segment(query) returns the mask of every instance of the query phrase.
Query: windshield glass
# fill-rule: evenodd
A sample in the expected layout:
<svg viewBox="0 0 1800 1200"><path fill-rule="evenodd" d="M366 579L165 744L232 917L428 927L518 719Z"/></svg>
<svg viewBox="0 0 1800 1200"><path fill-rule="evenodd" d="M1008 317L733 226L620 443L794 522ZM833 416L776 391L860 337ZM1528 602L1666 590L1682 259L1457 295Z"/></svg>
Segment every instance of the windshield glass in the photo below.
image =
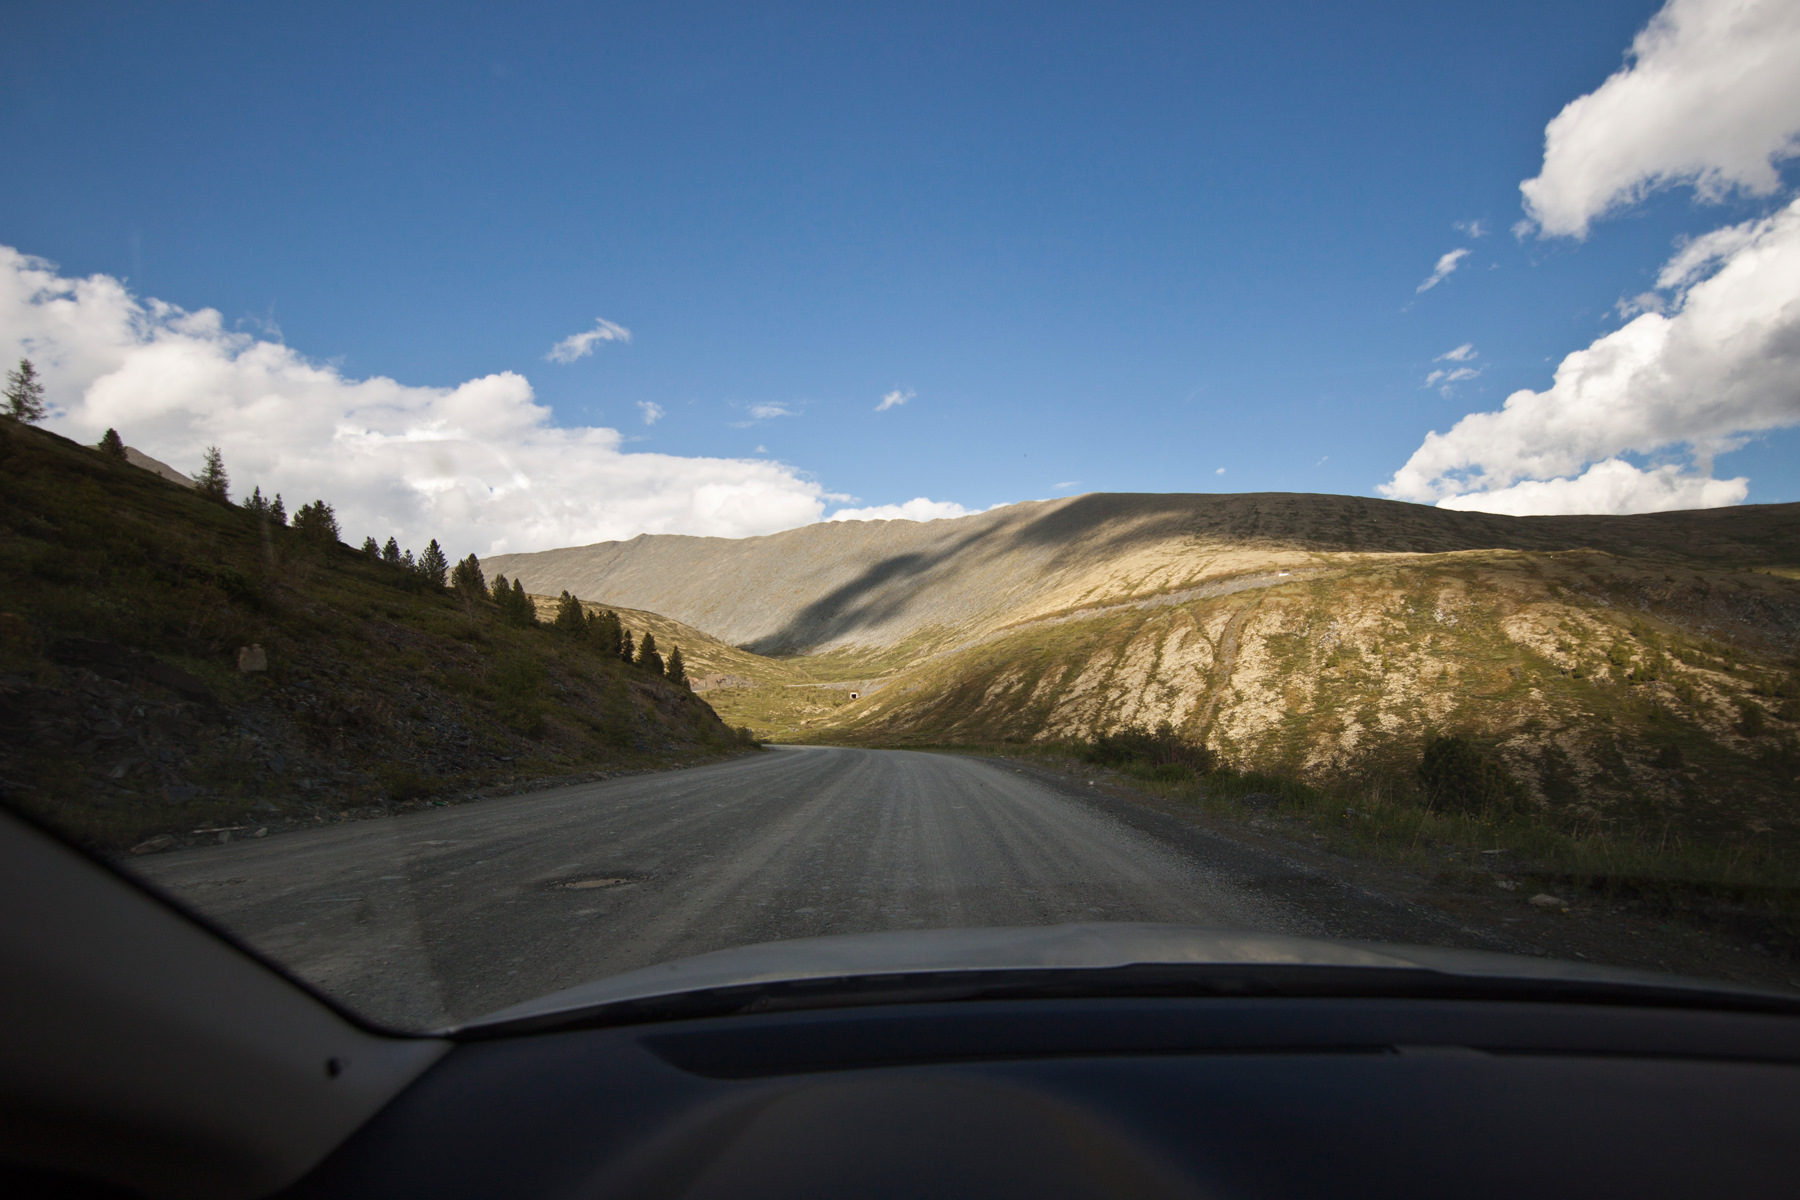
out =
<svg viewBox="0 0 1800 1200"><path fill-rule="evenodd" d="M794 9L491 7L440 23L342 5L223 13L40 5L11 27L0 142L13 169L0 213L0 785L5 798L375 1022L426 1030L688 955L825 935L1130 922L1473 949L1800 988L1800 200L1800 8L1781 0L1383 9L1328 4Z"/></svg>

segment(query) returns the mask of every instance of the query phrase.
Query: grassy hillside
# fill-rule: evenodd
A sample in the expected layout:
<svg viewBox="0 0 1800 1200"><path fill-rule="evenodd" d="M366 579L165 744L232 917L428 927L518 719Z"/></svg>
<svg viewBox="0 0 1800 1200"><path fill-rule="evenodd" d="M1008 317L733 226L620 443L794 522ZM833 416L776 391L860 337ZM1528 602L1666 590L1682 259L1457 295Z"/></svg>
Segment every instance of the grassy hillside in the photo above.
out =
<svg viewBox="0 0 1800 1200"><path fill-rule="evenodd" d="M101 847L118 851L154 838L182 841L379 812L552 777L665 765L742 746L703 700L552 630L505 628L490 605L439 589L340 544L325 546L44 431L0 420L0 790ZM238 651L260 645L268 669L240 672Z"/></svg>

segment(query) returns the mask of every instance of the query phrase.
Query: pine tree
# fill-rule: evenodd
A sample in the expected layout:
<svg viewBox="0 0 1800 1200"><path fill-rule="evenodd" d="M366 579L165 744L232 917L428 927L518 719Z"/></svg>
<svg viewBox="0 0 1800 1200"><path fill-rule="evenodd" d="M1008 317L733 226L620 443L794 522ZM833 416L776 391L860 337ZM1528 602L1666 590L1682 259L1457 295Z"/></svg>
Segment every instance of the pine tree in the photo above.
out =
<svg viewBox="0 0 1800 1200"><path fill-rule="evenodd" d="M553 624L558 631L574 635L584 634L587 629L586 619L579 600L567 590L563 590L559 598L557 609Z"/></svg>
<svg viewBox="0 0 1800 1200"><path fill-rule="evenodd" d="M334 545L340 537L340 531L333 509L322 500L316 500L310 504L304 505L296 512L293 523L294 530L308 541L327 546Z"/></svg>
<svg viewBox="0 0 1800 1200"><path fill-rule="evenodd" d="M621 659L628 664L633 663L635 659L633 636L629 630L622 628L619 654Z"/></svg>
<svg viewBox="0 0 1800 1200"><path fill-rule="evenodd" d="M202 469L196 480L200 494L221 503L229 503L229 476L223 465L221 452L217 446L209 446L205 452Z"/></svg>
<svg viewBox="0 0 1800 1200"><path fill-rule="evenodd" d="M43 402L44 388L35 368L29 359L21 358L18 368L8 374L4 397L7 403L6 415L24 423L35 423L44 419L46 412Z"/></svg>
<svg viewBox="0 0 1800 1200"><path fill-rule="evenodd" d="M417 574L417 566L411 549L406 549L401 555L399 564L403 570L409 573Z"/></svg>
<svg viewBox="0 0 1800 1200"><path fill-rule="evenodd" d="M391 566L399 567L402 562L401 551L394 537L390 536L381 552L382 561Z"/></svg>
<svg viewBox="0 0 1800 1200"><path fill-rule="evenodd" d="M285 526L286 520L285 507L278 493L273 500L264 499L258 486L253 489L252 496L242 502L243 508L277 526Z"/></svg>
<svg viewBox="0 0 1800 1200"><path fill-rule="evenodd" d="M492 585L492 600L504 611L511 593L509 582L502 572L497 574Z"/></svg>
<svg viewBox="0 0 1800 1200"><path fill-rule="evenodd" d="M689 682L685 673L685 665L679 647L673 646L667 662L666 672L668 680L678 686L687 687Z"/></svg>
<svg viewBox="0 0 1800 1200"><path fill-rule="evenodd" d="M106 431L98 445L99 450L104 454L120 461L128 461L127 451L117 430L109 427Z"/></svg>
<svg viewBox="0 0 1800 1200"><path fill-rule="evenodd" d="M511 600L513 621L524 628L535 627L538 623L535 605L526 593L520 581L515 578L512 585Z"/></svg>
<svg viewBox="0 0 1800 1200"><path fill-rule="evenodd" d="M440 588L445 587L448 568L448 561L439 544L434 537L420 556L417 569L423 578L433 586Z"/></svg>
<svg viewBox="0 0 1800 1200"><path fill-rule="evenodd" d="M470 596L487 597L487 587L477 556L472 553L466 558L458 562L451 572L450 583L455 590Z"/></svg>
<svg viewBox="0 0 1800 1200"><path fill-rule="evenodd" d="M653 634L647 631L637 652L636 661L637 665L654 675L659 676L663 675L665 667L661 656L657 650Z"/></svg>
<svg viewBox="0 0 1800 1200"><path fill-rule="evenodd" d="M619 656L622 631L622 626L616 613L610 610L596 614L589 614L589 635L599 652L604 655Z"/></svg>
<svg viewBox="0 0 1800 1200"><path fill-rule="evenodd" d="M361 551L372 560L380 561L381 557L380 548L373 535L365 538Z"/></svg>

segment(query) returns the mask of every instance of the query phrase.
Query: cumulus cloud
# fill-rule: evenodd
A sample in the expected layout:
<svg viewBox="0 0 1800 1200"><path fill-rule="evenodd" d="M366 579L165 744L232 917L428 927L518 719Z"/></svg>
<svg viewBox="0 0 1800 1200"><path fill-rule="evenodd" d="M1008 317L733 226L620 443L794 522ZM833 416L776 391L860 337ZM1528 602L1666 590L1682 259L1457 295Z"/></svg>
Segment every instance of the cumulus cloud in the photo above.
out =
<svg viewBox="0 0 1800 1200"><path fill-rule="evenodd" d="M1417 287L1416 292L1421 293L1435 287L1456 270L1462 260L1471 252L1465 248L1458 248L1446 253L1439 258L1431 275Z"/></svg>
<svg viewBox="0 0 1800 1200"><path fill-rule="evenodd" d="M641 401L636 404L641 412L644 424L648 426L653 425L666 414L662 405L652 401Z"/></svg>
<svg viewBox="0 0 1800 1200"><path fill-rule="evenodd" d="M1681 248L1662 269L1658 283L1672 291L1663 311L1643 311L1621 328L1564 358L1546 391L1521 390L1508 397L1500 411L1469 414L1443 435L1433 431L1381 492L1393 498L1477 505L1472 493L1511 494L1540 507L1555 502L1615 505L1566 511L1640 511L1673 498L1716 505L1743 499L1742 481L1710 481L1711 457L1739 446L1747 435L1800 423L1800 200L1765 218L1718 231ZM1648 454L1672 450L1690 453L1695 462L1687 473L1662 466L1625 487L1627 464L1606 465L1625 453ZM1511 491L1528 480L1547 484Z"/></svg>
<svg viewBox="0 0 1800 1200"><path fill-rule="evenodd" d="M630 331L605 319L598 319L594 329L567 337L556 343L545 357L550 361L565 364L572 363L593 353L594 343L616 341L629 343L631 339Z"/></svg>
<svg viewBox="0 0 1800 1200"><path fill-rule="evenodd" d="M1544 159L1539 175L1520 184L1527 213L1543 236L1585 236L1592 221L1661 187L1692 183L1702 199L1719 199L1735 189L1758 195L1774 194L1780 183L1775 164L1800 152L1800 7L1792 0L1670 0L1633 41L1626 65L1594 91L1571 102L1547 126Z"/></svg>
<svg viewBox="0 0 1800 1200"><path fill-rule="evenodd" d="M408 386L387 378L352 379L281 344L226 329L216 310L189 311L134 295L109 275L63 278L52 264L0 246L0 362L30 356L45 376L53 406L51 429L90 444L110 425L142 451L182 469L195 470L206 445L220 445L237 490L280 491L292 508L316 497L333 503L348 538L390 534L415 547L436 536L453 553L540 549L659 532L738 536L773 532L817 520L834 497L779 462L622 452L620 433L609 428L556 426L524 376L504 371L447 388Z"/></svg>
<svg viewBox="0 0 1800 1200"><path fill-rule="evenodd" d="M885 394L873 411L880 412L905 404L915 396L914 392L907 390L896 389Z"/></svg>
<svg viewBox="0 0 1800 1200"><path fill-rule="evenodd" d="M966 516L975 511L950 501L934 501L924 497L918 497L904 503L841 509L831 514L829 521L905 520L920 522Z"/></svg>
<svg viewBox="0 0 1800 1200"><path fill-rule="evenodd" d="M1445 499L1439 507L1521 516L1578 513L1638 513L1724 506L1741 503L1747 497L1748 479L1716 480L1669 464L1643 471L1620 459L1607 459L1594 465L1576 478L1524 481L1507 488Z"/></svg>

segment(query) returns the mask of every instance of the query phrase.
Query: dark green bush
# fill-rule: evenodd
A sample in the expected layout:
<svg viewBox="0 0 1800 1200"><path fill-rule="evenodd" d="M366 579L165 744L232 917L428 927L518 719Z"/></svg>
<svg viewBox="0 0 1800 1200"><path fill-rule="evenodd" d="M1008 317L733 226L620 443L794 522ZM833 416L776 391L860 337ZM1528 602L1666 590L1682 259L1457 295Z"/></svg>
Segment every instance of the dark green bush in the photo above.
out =
<svg viewBox="0 0 1800 1200"><path fill-rule="evenodd" d="M1443 811L1484 812L1511 811L1524 800L1524 790L1500 762L1468 740L1459 736L1437 736L1426 743L1417 772L1430 806Z"/></svg>
<svg viewBox="0 0 1800 1200"><path fill-rule="evenodd" d="M1122 768L1136 764L1146 768L1178 766L1193 774L1209 774L1218 767L1217 754L1201 743L1185 740L1178 735L1169 722L1163 721L1152 731L1146 731L1141 724L1132 724L1114 732L1102 734L1082 748L1081 757L1095 764Z"/></svg>

